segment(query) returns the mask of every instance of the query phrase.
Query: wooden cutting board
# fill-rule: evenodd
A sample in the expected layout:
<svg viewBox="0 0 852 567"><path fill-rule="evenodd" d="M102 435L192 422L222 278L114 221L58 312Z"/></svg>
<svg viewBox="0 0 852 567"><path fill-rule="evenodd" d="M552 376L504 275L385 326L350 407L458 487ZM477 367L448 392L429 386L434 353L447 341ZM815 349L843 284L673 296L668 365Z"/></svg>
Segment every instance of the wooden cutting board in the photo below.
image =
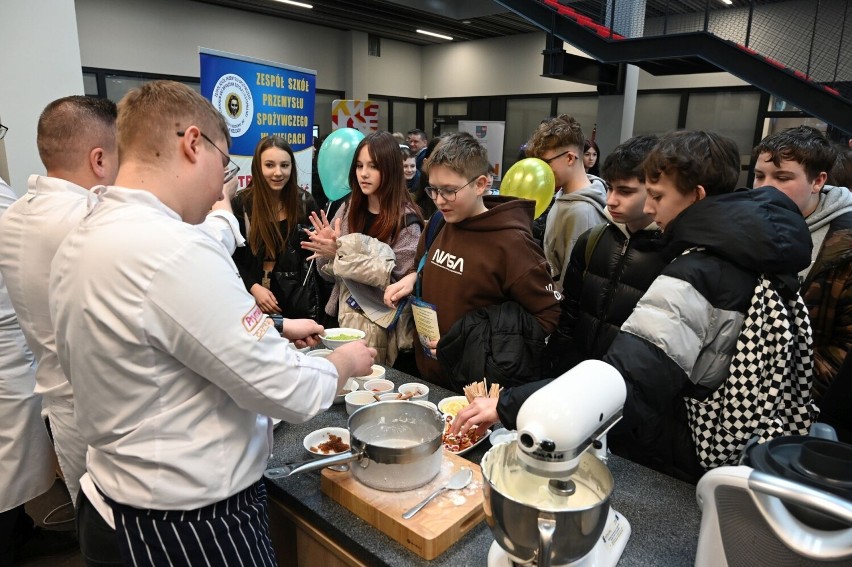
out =
<svg viewBox="0 0 852 567"><path fill-rule="evenodd" d="M354 478L349 471L339 472L324 468L321 474L321 491L367 522L424 559L431 560L438 556L484 519L482 481L480 466L444 449L441 471L434 480L422 487L406 492L386 492L367 487ZM451 476L463 467L473 470L473 479L466 489L445 492L431 502L410 520L403 520L402 513L415 505L447 482Z"/></svg>

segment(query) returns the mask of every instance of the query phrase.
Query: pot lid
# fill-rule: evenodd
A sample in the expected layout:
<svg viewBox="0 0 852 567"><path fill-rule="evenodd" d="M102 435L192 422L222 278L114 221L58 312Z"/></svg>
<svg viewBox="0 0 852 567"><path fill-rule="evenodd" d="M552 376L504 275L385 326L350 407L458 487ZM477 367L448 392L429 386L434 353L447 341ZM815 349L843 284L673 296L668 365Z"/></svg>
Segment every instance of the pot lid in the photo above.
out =
<svg viewBox="0 0 852 567"><path fill-rule="evenodd" d="M832 493L848 500L852 500L852 445L809 436L789 436L773 439L763 444L753 445L747 449L744 463L756 470L774 475Z"/></svg>

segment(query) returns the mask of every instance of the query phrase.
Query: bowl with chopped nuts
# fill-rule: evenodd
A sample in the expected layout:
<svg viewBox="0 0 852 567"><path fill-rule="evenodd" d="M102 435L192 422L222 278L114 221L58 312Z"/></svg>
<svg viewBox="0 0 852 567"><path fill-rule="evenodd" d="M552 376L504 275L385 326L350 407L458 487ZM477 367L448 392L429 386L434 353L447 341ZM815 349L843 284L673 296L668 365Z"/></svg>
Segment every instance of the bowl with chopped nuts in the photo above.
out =
<svg viewBox="0 0 852 567"><path fill-rule="evenodd" d="M312 432L305 437L303 443L306 450L314 457L324 457L346 452L350 450L350 435L348 429L337 427L327 427Z"/></svg>

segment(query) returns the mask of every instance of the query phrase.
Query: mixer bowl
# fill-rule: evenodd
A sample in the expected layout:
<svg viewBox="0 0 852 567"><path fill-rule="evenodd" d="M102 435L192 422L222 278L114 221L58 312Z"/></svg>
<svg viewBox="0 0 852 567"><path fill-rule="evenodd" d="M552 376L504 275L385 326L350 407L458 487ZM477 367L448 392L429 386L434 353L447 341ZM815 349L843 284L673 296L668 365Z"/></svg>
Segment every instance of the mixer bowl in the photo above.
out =
<svg viewBox="0 0 852 567"><path fill-rule="evenodd" d="M613 484L611 473L603 463L588 453L582 455L579 467L572 477L577 489L573 496L555 496L548 491L548 479L526 472L517 456L517 440L496 445L486 453L481 462L483 479L485 519L498 544L508 553L521 562L537 561L539 567L566 564L580 559L589 553L598 541L606 524ZM549 558L538 558L538 552L549 538L550 542ZM555 525L555 531L545 533Z"/></svg>

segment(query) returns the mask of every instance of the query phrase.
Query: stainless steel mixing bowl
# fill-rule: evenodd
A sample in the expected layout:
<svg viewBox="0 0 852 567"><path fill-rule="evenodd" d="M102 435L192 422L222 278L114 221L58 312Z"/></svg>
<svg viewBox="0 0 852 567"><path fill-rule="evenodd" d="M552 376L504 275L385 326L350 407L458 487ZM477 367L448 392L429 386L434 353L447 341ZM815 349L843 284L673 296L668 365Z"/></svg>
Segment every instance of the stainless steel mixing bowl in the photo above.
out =
<svg viewBox="0 0 852 567"><path fill-rule="evenodd" d="M571 478L577 489L573 496L555 495L547 488L550 480L533 474L524 469L516 455L517 440L495 446L486 453L481 462L483 478L484 504L486 520L498 544L509 554L522 562L537 561L538 567L566 564L578 560L590 552L600 537L606 523L613 486L612 475L605 465L588 453L582 455L579 467Z"/></svg>

